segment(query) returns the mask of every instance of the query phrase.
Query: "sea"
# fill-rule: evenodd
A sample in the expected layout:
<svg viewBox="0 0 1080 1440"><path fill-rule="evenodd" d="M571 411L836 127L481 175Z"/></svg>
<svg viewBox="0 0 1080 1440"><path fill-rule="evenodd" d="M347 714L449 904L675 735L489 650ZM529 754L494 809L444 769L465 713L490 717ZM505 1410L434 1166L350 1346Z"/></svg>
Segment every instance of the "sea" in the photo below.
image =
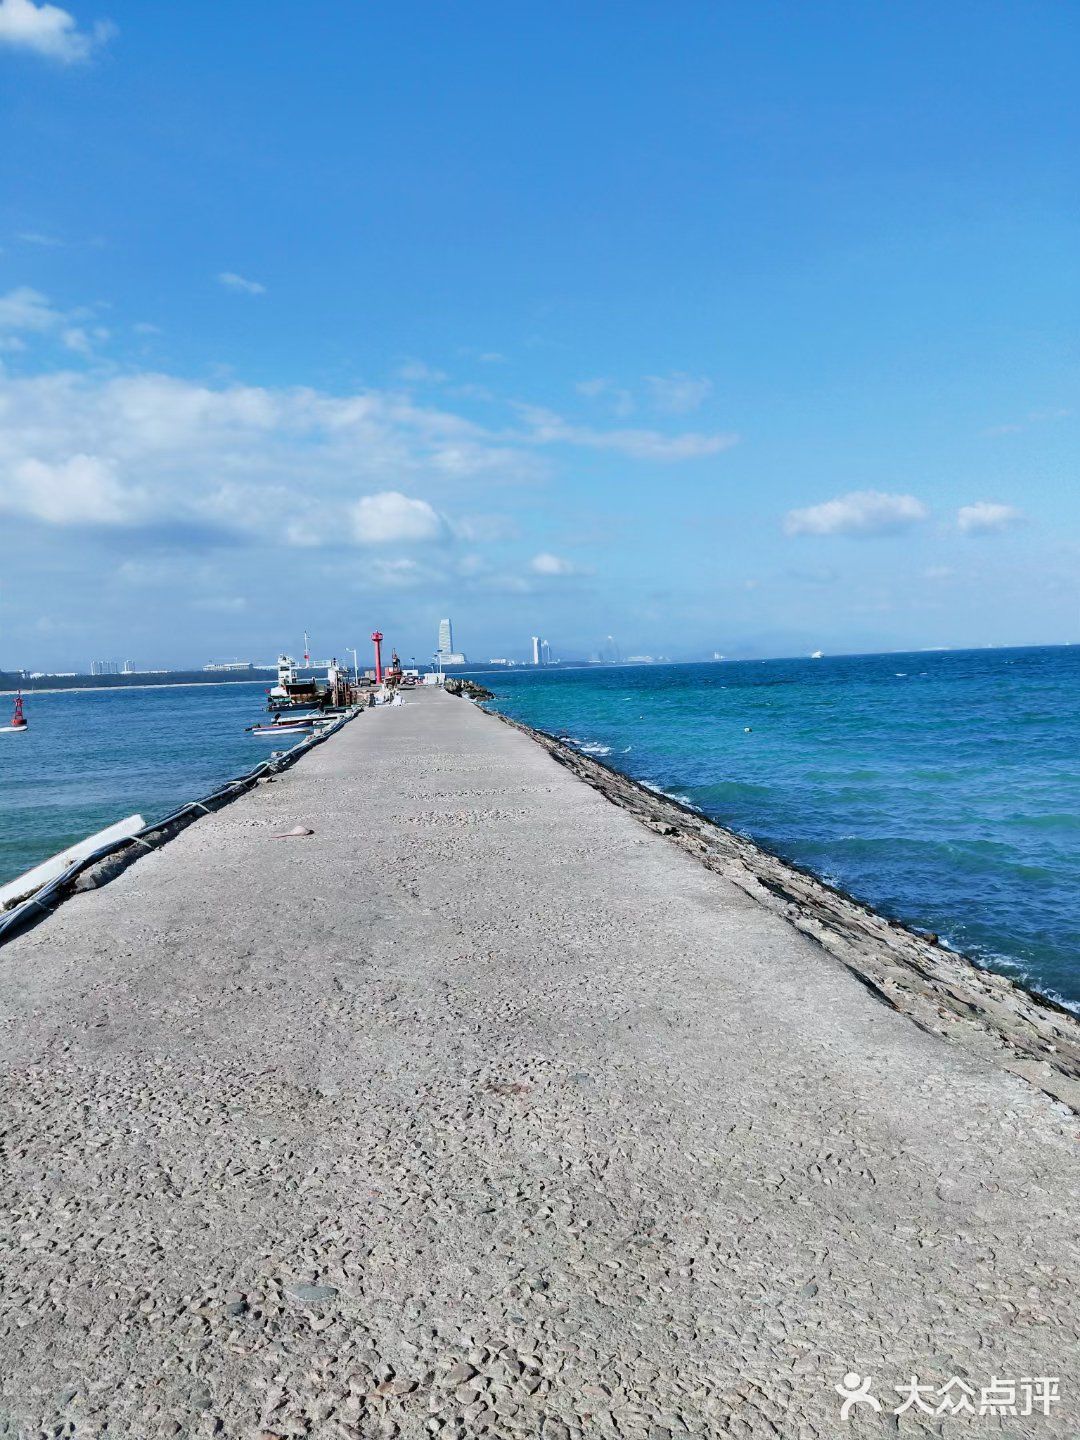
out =
<svg viewBox="0 0 1080 1440"><path fill-rule="evenodd" d="M980 964L1006 973L1080 1013L1080 647L1040 647L564 670L516 671L483 679L504 713L568 740L584 752L688 805L899 920L930 931Z"/></svg>
<svg viewBox="0 0 1080 1440"><path fill-rule="evenodd" d="M211 792L227 780L251 770L275 750L290 748L285 737L261 738L246 733L246 727L265 719L265 681L33 692L24 698L29 726L25 734L0 734L0 885L88 835L136 812L149 821L161 818L188 801ZM8 724L11 698L0 696L0 724Z"/></svg>
<svg viewBox="0 0 1080 1440"><path fill-rule="evenodd" d="M1080 1012L1080 646L688 663L514 670L477 675L496 695L491 707L541 728L840 886L888 915L932 932L980 964L1003 972ZM26 705L32 728L25 736L0 736L0 883L74 841L134 811L152 820L260 763L271 744L244 732L262 713L263 685L257 682L168 688L33 693Z"/></svg>

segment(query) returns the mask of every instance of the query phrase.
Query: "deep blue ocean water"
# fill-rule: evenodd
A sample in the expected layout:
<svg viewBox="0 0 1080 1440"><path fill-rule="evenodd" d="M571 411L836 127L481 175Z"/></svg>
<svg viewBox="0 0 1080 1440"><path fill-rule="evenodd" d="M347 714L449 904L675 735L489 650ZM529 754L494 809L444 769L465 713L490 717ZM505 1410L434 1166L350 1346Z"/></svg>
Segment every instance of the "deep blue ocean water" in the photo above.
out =
<svg viewBox="0 0 1080 1440"><path fill-rule="evenodd" d="M1080 1010L1080 647L1050 647L557 671L520 671L483 679L498 694L494 706L543 730L569 737L605 762L680 799L847 890L888 915L936 932L953 947Z"/></svg>
<svg viewBox="0 0 1080 1440"><path fill-rule="evenodd" d="M285 742L246 736L243 727L264 718L264 681L210 685L30 693L26 698L27 734L0 736L0 884L91 833L135 812L154 820L266 760L274 748L289 748ZM11 707L9 696L0 696L0 724L8 724Z"/></svg>
<svg viewBox="0 0 1080 1440"><path fill-rule="evenodd" d="M1079 647L899 654L802 660L511 672L482 676L506 713L574 741L627 774L678 797L899 919L939 933L949 944L1080 1009L1080 651ZM0 883L87 834L137 810L154 819L266 759L272 743L244 735L244 727L262 716L263 684L34 693L28 698L29 734L0 737Z"/></svg>

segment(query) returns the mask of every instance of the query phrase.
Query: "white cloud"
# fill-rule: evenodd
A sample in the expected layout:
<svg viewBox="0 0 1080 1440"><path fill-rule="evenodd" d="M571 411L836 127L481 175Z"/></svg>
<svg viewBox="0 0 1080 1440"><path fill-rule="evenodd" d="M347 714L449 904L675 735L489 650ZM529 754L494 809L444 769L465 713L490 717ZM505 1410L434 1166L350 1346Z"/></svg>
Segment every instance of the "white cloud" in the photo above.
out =
<svg viewBox="0 0 1080 1440"><path fill-rule="evenodd" d="M78 454L62 462L51 464L32 458L23 459L9 470L0 469L0 512L19 514L54 524L123 524L136 519L141 497L137 489L123 487L108 463L96 457Z"/></svg>
<svg viewBox="0 0 1080 1440"><path fill-rule="evenodd" d="M460 516L453 521L451 527L454 534L457 538L470 543L486 543L519 538L520 531L516 522L506 516L486 514Z"/></svg>
<svg viewBox="0 0 1080 1440"><path fill-rule="evenodd" d="M429 384L442 384L449 378L446 373L430 366L420 360L412 360L401 365L397 371L397 376L406 383Z"/></svg>
<svg viewBox="0 0 1080 1440"><path fill-rule="evenodd" d="M441 537L469 547L496 545L517 535L514 521L501 497L487 514L489 490L536 483L550 472L536 450L554 440L659 459L711 452L726 442L719 437L686 437L568 427L545 413L511 431L487 428L445 407L421 404L398 389L333 394L323 390L200 383L153 371L123 374L79 369L71 351L71 369L22 375L0 371L0 514L55 525L180 527L180 532L297 546L415 544ZM81 325L42 295L25 287L0 298L0 344L41 333L53 341L81 348L105 333L90 320Z"/></svg>
<svg viewBox="0 0 1080 1440"><path fill-rule="evenodd" d="M62 329L60 337L64 346L73 352L85 356L92 354L94 343L102 343L108 340L110 333L106 327L96 326L89 330L82 326L73 326Z"/></svg>
<svg viewBox="0 0 1080 1440"><path fill-rule="evenodd" d="M437 512L425 501L408 497L395 490L362 497L352 508L352 527L354 536L359 543L367 545L422 542L437 539L444 531L444 525Z"/></svg>
<svg viewBox="0 0 1080 1440"><path fill-rule="evenodd" d="M629 390L620 386L614 381L604 376L578 382L574 389L585 398L605 400L614 414L624 417L633 412L634 402Z"/></svg>
<svg viewBox="0 0 1080 1440"><path fill-rule="evenodd" d="M66 242L60 239L42 232L30 231L18 232L15 238L22 243L44 248L62 248Z"/></svg>
<svg viewBox="0 0 1080 1440"><path fill-rule="evenodd" d="M470 346L463 346L458 348L458 354L463 357L472 359L486 365L501 365L507 363L507 358L503 353L496 351L486 351Z"/></svg>
<svg viewBox="0 0 1080 1440"><path fill-rule="evenodd" d="M583 569L572 562L549 552L541 552L533 557L529 564L529 568L533 574L548 577L577 575L586 573Z"/></svg>
<svg viewBox="0 0 1080 1440"><path fill-rule="evenodd" d="M688 413L700 407L712 392L713 386L711 381L702 377L694 377L681 372L674 372L666 376L648 376L647 381L650 388L654 406L665 413L674 414Z"/></svg>
<svg viewBox="0 0 1080 1440"><path fill-rule="evenodd" d="M397 557L395 558L380 558L373 561L367 567L373 580L382 588L400 589L405 590L419 588L428 583L434 578L433 574L420 565L416 560L409 557Z"/></svg>
<svg viewBox="0 0 1080 1440"><path fill-rule="evenodd" d="M28 286L20 286L0 296L0 348L11 350L26 349L26 344L19 336L31 334L58 338L65 348L83 355L90 355L94 342L106 340L110 332L103 327L71 322L86 322L92 318L93 311L85 306L67 312L58 308L42 293Z"/></svg>
<svg viewBox="0 0 1080 1440"><path fill-rule="evenodd" d="M267 289L263 284L244 277L236 272L226 271L218 274L217 278L220 284L226 288L239 292L255 296L265 294Z"/></svg>
<svg viewBox="0 0 1080 1440"><path fill-rule="evenodd" d="M31 287L23 286L11 290L0 297L0 330L44 333L58 327L65 319L63 313L53 307L46 296Z"/></svg>
<svg viewBox="0 0 1080 1440"><path fill-rule="evenodd" d="M582 426L571 425L555 413L541 407L519 404L517 408L530 429L522 438L530 443L543 445L561 443L617 452L634 459L669 461L701 458L718 453L738 443L738 435L730 433L703 434L690 432L674 435L648 429L621 429L608 431Z"/></svg>
<svg viewBox="0 0 1080 1440"><path fill-rule="evenodd" d="M871 536L895 533L927 519L929 513L927 507L913 495L858 490L814 506L790 511L785 517L784 528L788 535L838 535Z"/></svg>
<svg viewBox="0 0 1080 1440"><path fill-rule="evenodd" d="M404 533L422 539L445 524L425 502L406 499L416 484L467 495L492 475L507 483L535 476L536 459L497 440L453 413L414 405L399 394L375 391L340 396L307 389L275 389L238 385L216 388L157 373L111 376L66 371L21 377L0 373L0 513L30 516L42 521L124 525L177 523L297 545L318 545ZM37 505L26 498L25 474L68 476L63 467L79 457L98 466L97 474L111 477L107 490L91 489L86 503L54 504L55 485ZM21 470L27 462L45 467L40 472Z"/></svg>
<svg viewBox="0 0 1080 1440"><path fill-rule="evenodd" d="M957 526L963 534L978 534L999 531L1021 523L1025 518L1020 510L1008 504L980 501L959 508L957 512Z"/></svg>
<svg viewBox="0 0 1080 1440"><path fill-rule="evenodd" d="M117 32L109 21L98 21L90 31L80 30L74 17L64 9L49 3L36 4L33 0L0 0L0 44L32 52L63 64L73 64L88 61L96 50Z"/></svg>

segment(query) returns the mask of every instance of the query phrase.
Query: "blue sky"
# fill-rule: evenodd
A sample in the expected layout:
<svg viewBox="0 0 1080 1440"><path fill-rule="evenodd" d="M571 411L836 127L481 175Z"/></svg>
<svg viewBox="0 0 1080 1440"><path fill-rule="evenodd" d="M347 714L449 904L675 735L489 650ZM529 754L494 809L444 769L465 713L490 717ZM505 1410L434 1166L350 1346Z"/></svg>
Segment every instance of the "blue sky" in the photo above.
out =
<svg viewBox="0 0 1080 1440"><path fill-rule="evenodd" d="M519 4L354 3L148 6L121 0L71 0L71 8L0 1L0 666L84 668L95 655L161 665L271 656L309 629L318 650L343 650L379 626L405 653L428 654L443 613L471 658L522 654L538 630L560 655L586 655L612 633L625 651L684 657L1073 640L1080 629L1077 139L1077 9L1056 4Z"/></svg>

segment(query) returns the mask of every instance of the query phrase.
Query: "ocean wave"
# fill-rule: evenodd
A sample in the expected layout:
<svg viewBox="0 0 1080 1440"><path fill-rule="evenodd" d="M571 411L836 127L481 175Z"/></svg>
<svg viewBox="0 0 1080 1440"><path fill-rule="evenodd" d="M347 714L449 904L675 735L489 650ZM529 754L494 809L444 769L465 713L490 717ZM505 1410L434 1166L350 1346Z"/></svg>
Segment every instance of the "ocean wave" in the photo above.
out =
<svg viewBox="0 0 1080 1440"><path fill-rule="evenodd" d="M1080 829L1080 815L1069 812L1050 813L1007 816L1000 823L1012 827L1051 831L1055 830L1070 831Z"/></svg>

